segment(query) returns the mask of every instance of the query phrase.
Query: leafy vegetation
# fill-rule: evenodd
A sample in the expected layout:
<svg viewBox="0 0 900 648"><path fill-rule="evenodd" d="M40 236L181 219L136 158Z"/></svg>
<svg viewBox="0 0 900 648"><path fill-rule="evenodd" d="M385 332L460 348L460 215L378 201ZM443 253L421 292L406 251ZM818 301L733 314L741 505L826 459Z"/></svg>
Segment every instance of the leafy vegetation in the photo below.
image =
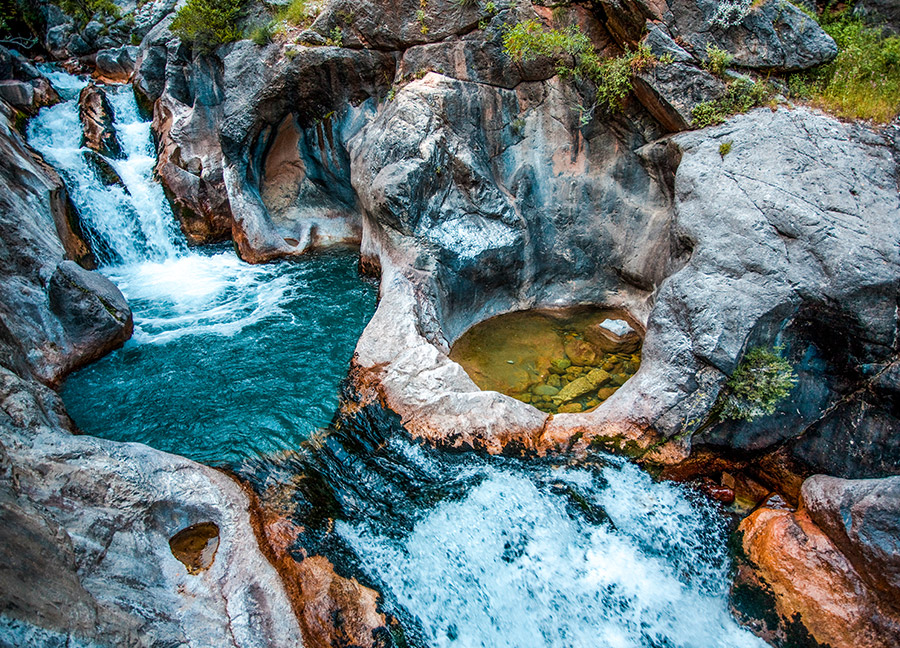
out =
<svg viewBox="0 0 900 648"><path fill-rule="evenodd" d="M718 151L722 159L731 152L733 141L729 140L720 144Z"/></svg>
<svg viewBox="0 0 900 648"><path fill-rule="evenodd" d="M237 23L243 11L243 0L188 0L187 4L177 12L170 28L173 33L184 41L191 43L202 52L209 53L222 44L241 39L242 35Z"/></svg>
<svg viewBox="0 0 900 648"><path fill-rule="evenodd" d="M596 85L596 105L613 112L621 109L625 97L631 89L634 73L647 69L659 62L646 47L639 47L638 51L628 52L619 57L603 59L597 54L589 38L576 26L563 29L545 29L533 19L517 24L506 30L503 36L503 48L507 55L518 61L527 61L546 56L555 61L557 74L564 77L590 80Z"/></svg>
<svg viewBox="0 0 900 648"><path fill-rule="evenodd" d="M312 6L309 0L293 0L283 7L277 12L277 20L286 22L291 25L296 26L306 26L315 18L318 12L317 7Z"/></svg>
<svg viewBox="0 0 900 648"><path fill-rule="evenodd" d="M727 51L711 43L706 45L707 60L704 66L708 71L717 76L722 76L732 62L734 57Z"/></svg>
<svg viewBox="0 0 900 648"><path fill-rule="evenodd" d="M693 109L691 113L693 127L700 128L724 122L729 117L735 114L742 113L765 103L771 99L773 91L765 82L757 82L744 78L740 78L730 82L727 86L725 95L718 99L697 104Z"/></svg>
<svg viewBox="0 0 900 648"><path fill-rule="evenodd" d="M342 28L336 26L331 30L330 35L326 40L326 45L339 47L343 47L343 43L344 37Z"/></svg>
<svg viewBox="0 0 900 648"><path fill-rule="evenodd" d="M268 22L257 26L252 29L249 35L250 40L259 46L263 46L272 42L273 34L273 27L272 23Z"/></svg>
<svg viewBox="0 0 900 648"><path fill-rule="evenodd" d="M900 113L900 37L887 35L880 28L867 26L848 11L837 13L827 11L819 18L822 28L835 40L840 52L833 62L809 71L794 74L787 80L792 97L807 100L841 117L871 120L882 123L889 122Z"/></svg>
<svg viewBox="0 0 900 648"><path fill-rule="evenodd" d="M119 18L121 15L119 8L112 0L57 0L56 3L62 11L73 18L78 26L83 26L96 16L102 18Z"/></svg>
<svg viewBox="0 0 900 648"><path fill-rule="evenodd" d="M790 363L779 355L780 348L776 347L773 352L762 348L754 348L747 353L729 379L719 402L719 418L724 419L745 420L750 421L764 415L772 414L778 402L787 397L796 383L796 376Z"/></svg>

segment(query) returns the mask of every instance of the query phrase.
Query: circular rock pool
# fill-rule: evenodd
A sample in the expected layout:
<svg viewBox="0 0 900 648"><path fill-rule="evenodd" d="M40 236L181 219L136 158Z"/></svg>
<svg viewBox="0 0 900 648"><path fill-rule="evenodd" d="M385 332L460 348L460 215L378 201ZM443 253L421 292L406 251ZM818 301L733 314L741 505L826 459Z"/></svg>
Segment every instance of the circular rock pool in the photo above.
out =
<svg viewBox="0 0 900 648"><path fill-rule="evenodd" d="M620 310L591 307L521 311L502 315L486 320L469 329L451 348L450 358L461 365L481 389L501 392L549 413L583 412L594 409L607 399L639 369L642 333L638 324Z"/></svg>

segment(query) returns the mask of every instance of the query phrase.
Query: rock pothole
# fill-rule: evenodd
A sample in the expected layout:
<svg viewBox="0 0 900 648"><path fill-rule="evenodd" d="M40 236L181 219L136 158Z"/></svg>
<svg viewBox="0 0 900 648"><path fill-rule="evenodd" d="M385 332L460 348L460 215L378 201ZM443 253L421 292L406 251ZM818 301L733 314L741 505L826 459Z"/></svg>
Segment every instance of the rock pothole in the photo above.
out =
<svg viewBox="0 0 900 648"><path fill-rule="evenodd" d="M211 521L205 521L188 526L171 537L169 541L170 548L173 554L180 562L184 564L189 574L195 575L209 568L213 563L219 544L219 527Z"/></svg>
<svg viewBox="0 0 900 648"><path fill-rule="evenodd" d="M481 322L464 333L451 349L450 358L461 365L482 390L498 391L549 413L575 413L593 410L615 393L641 366L642 328L623 311L594 307L575 308L520 311L499 316Z"/></svg>

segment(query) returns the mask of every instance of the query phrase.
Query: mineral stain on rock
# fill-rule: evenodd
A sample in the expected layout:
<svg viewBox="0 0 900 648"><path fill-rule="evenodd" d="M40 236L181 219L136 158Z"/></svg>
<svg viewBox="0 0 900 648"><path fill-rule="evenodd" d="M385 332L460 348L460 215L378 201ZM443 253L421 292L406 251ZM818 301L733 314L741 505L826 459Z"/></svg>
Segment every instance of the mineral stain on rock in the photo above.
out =
<svg viewBox="0 0 900 648"><path fill-rule="evenodd" d="M185 565L189 574L194 575L209 568L212 564L219 545L219 528L215 523L207 521L191 525L183 529L170 538L169 543L171 551L176 558Z"/></svg>
<svg viewBox="0 0 900 648"><path fill-rule="evenodd" d="M491 318L472 327L452 346L450 358L461 365L481 389L501 392L549 413L573 413L591 410L607 399L637 371L640 365L641 335L622 311L592 307L521 311Z"/></svg>

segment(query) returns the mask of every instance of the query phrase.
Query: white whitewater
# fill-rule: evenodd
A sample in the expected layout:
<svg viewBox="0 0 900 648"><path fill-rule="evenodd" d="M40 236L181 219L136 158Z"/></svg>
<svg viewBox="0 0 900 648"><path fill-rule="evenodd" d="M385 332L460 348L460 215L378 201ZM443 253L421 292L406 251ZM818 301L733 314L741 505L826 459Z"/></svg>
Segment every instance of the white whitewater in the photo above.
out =
<svg viewBox="0 0 900 648"><path fill-rule="evenodd" d="M472 470L483 480L460 500L446 501L423 513L411 532L402 536L379 529L377 521L354 524L338 522L336 529L361 558L361 568L384 587L394 601L415 617L430 647L546 648L760 648L767 644L739 626L728 611L729 562L721 520L711 508L689 500L681 486L655 482L635 465L609 458L612 463L598 475L583 469L546 469L535 473L487 465ZM612 524L591 522L574 513L566 492L570 487L608 514Z"/></svg>
<svg viewBox="0 0 900 648"><path fill-rule="evenodd" d="M88 160L88 150L81 146L82 135L77 98L89 80L45 66L43 71L65 101L42 110L28 125L28 141L62 174L89 241L104 274L114 281L132 305L135 317L135 335L130 343L166 343L185 335L234 334L276 312L289 283L282 269L244 264L232 251L209 252L189 249L177 225L163 191L153 172L156 160L150 121L142 116L130 86L104 86L114 114L114 124L123 155L121 159L103 158L113 167L125 186L104 184Z"/></svg>

